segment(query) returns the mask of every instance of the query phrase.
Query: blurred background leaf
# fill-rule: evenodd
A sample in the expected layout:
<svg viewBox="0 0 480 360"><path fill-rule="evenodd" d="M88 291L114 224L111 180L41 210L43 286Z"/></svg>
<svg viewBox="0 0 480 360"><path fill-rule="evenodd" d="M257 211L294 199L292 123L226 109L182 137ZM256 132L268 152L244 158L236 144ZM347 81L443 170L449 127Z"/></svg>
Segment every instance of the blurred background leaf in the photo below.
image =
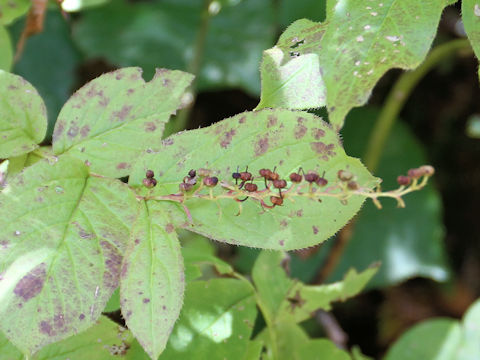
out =
<svg viewBox="0 0 480 360"><path fill-rule="evenodd" d="M141 66L144 70L146 79L151 77L155 67L162 67L190 71L194 57L196 37L201 25L202 12L206 11L203 0L171 0L133 4L123 0L117 0L105 6L85 11L82 18L74 27L74 39L82 51L90 58L103 57L116 66ZM220 2L217 15L212 15L208 25L201 69L197 84L199 90L227 87L240 87L252 94L258 94L260 85L258 69L262 51L274 43L274 33L272 5L271 1L245 0L241 2L232 2L223 7Z"/></svg>

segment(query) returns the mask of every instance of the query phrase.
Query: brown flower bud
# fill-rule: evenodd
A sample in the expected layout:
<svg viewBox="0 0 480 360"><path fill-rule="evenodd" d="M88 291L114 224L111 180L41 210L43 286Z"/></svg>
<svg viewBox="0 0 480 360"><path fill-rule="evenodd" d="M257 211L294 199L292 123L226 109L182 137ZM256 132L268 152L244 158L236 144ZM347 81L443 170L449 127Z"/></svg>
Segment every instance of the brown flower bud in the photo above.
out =
<svg viewBox="0 0 480 360"><path fill-rule="evenodd" d="M359 186L357 182L355 181L350 181L349 183L348 181L347 187L351 190L358 190L359 188Z"/></svg>
<svg viewBox="0 0 480 360"><path fill-rule="evenodd" d="M256 184L252 183L246 183L244 187L246 191L250 192L254 192L257 191L258 188Z"/></svg>
<svg viewBox="0 0 480 360"><path fill-rule="evenodd" d="M322 187L328 184L328 180L323 177L319 177L316 181L316 184L320 187Z"/></svg>
<svg viewBox="0 0 480 360"><path fill-rule="evenodd" d="M339 170L337 174L338 178L342 181L349 181L353 178L353 174L349 171L345 170Z"/></svg>
<svg viewBox="0 0 480 360"><path fill-rule="evenodd" d="M188 172L188 176L192 178L196 176L196 170L192 169Z"/></svg>
<svg viewBox="0 0 480 360"><path fill-rule="evenodd" d="M186 183L193 185L197 184L196 183L196 178L192 178L188 176L186 176L183 178L183 182Z"/></svg>
<svg viewBox="0 0 480 360"><path fill-rule="evenodd" d="M402 186L406 186L410 184L411 180L411 178L407 176L401 175L397 177L397 183Z"/></svg>
<svg viewBox="0 0 480 360"><path fill-rule="evenodd" d="M259 173L261 177L268 178L269 176L272 172L271 170L267 169L262 169L258 171L260 172Z"/></svg>
<svg viewBox="0 0 480 360"><path fill-rule="evenodd" d="M203 179L203 181L204 185L208 187L212 187L216 186L218 182L218 178L216 177L207 177Z"/></svg>
<svg viewBox="0 0 480 360"><path fill-rule="evenodd" d="M273 181L273 186L278 189L281 189L286 187L287 186L287 182L285 180L281 179L278 179Z"/></svg>
<svg viewBox="0 0 480 360"><path fill-rule="evenodd" d="M252 174L250 172L246 172L246 171L244 172L240 172L240 179L244 181L248 181L252 179Z"/></svg>
<svg viewBox="0 0 480 360"><path fill-rule="evenodd" d="M180 184L179 185L179 190L182 192L186 192L190 191L193 187L193 185L189 183L182 183Z"/></svg>
<svg viewBox="0 0 480 360"><path fill-rule="evenodd" d="M273 205L277 206L281 206L283 203L283 198L275 196L271 196L270 198L270 202L271 201Z"/></svg>
<svg viewBox="0 0 480 360"><path fill-rule="evenodd" d="M153 178L144 178L143 181L144 186L148 187L146 188L151 188L155 186L156 186L157 183L155 179Z"/></svg>
<svg viewBox="0 0 480 360"><path fill-rule="evenodd" d="M304 175L306 181L310 183L316 182L319 178L319 177L318 173L311 171L308 172L308 173Z"/></svg>
<svg viewBox="0 0 480 360"><path fill-rule="evenodd" d="M423 174L427 176L431 176L434 175L435 171L434 167L433 167L429 165L423 165L425 166L421 166L420 169L423 173Z"/></svg>
<svg viewBox="0 0 480 360"><path fill-rule="evenodd" d="M146 178L152 178L154 177L154 173L153 170L147 170L146 173Z"/></svg>
<svg viewBox="0 0 480 360"><path fill-rule="evenodd" d="M295 183L300 183L302 180L302 175L294 172L295 173L291 173L289 177L292 182Z"/></svg>
<svg viewBox="0 0 480 360"><path fill-rule="evenodd" d="M408 176L413 179L417 179L423 176L423 171L420 169L418 168L408 169Z"/></svg>

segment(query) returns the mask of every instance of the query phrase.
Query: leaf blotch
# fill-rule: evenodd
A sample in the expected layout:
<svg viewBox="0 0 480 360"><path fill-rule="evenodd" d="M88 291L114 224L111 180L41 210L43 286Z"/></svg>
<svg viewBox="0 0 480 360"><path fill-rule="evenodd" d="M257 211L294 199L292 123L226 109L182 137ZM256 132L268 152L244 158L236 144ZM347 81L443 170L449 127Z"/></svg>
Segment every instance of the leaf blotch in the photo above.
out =
<svg viewBox="0 0 480 360"><path fill-rule="evenodd" d="M313 128L312 131L312 136L317 140L325 136L325 131L322 129L317 128Z"/></svg>
<svg viewBox="0 0 480 360"><path fill-rule="evenodd" d="M241 116L238 122L241 124L245 123L246 119L246 116L242 116L242 118Z"/></svg>
<svg viewBox="0 0 480 360"><path fill-rule="evenodd" d="M157 128L154 122L148 122L144 124L145 126L145 131L148 132L154 132L156 129Z"/></svg>
<svg viewBox="0 0 480 360"><path fill-rule="evenodd" d="M312 226L314 236L315 235L317 235L319 231L319 230L317 226Z"/></svg>
<svg viewBox="0 0 480 360"><path fill-rule="evenodd" d="M269 128L276 125L277 123L277 117L273 115L269 115L268 117L268 121L267 126Z"/></svg>
<svg viewBox="0 0 480 360"><path fill-rule="evenodd" d="M116 167L118 170L130 168L131 166L131 165L125 162L120 162L122 163L118 163Z"/></svg>
<svg viewBox="0 0 480 360"><path fill-rule="evenodd" d="M40 330L40 332L49 335L47 336L51 336L55 335L55 332L53 330L51 325L46 321L41 321L39 326Z"/></svg>
<svg viewBox="0 0 480 360"><path fill-rule="evenodd" d="M65 124L63 120L59 120L56 124L52 137L54 143L61 135L62 135L65 127Z"/></svg>
<svg viewBox="0 0 480 360"><path fill-rule="evenodd" d="M86 125L81 128L80 133L83 138L87 137L90 131L90 127L87 125Z"/></svg>
<svg viewBox="0 0 480 360"><path fill-rule="evenodd" d="M174 225L172 223L168 223L165 227L165 231L168 233L172 233L175 229Z"/></svg>
<svg viewBox="0 0 480 360"><path fill-rule="evenodd" d="M294 135L297 140L303 138L305 135L307 131L307 127L306 127L302 124L298 124L295 128L295 133Z"/></svg>
<svg viewBox="0 0 480 360"><path fill-rule="evenodd" d="M14 294L20 297L22 297L24 301L27 301L40 293L44 285L46 274L45 268L46 268L45 262L41 264L34 268L31 272L26 275L19 281L14 290Z"/></svg>
<svg viewBox="0 0 480 360"><path fill-rule="evenodd" d="M132 106L130 106L124 105L120 111L114 111L112 114L113 119L115 119L118 121L122 122L126 120L132 109Z"/></svg>
<svg viewBox="0 0 480 360"><path fill-rule="evenodd" d="M79 128L73 120L71 126L67 132L67 134L70 138L74 138L78 134L80 129Z"/></svg>
<svg viewBox="0 0 480 360"><path fill-rule="evenodd" d="M262 155L268 151L269 147L269 141L268 137L264 137L259 139L258 140L255 144L255 149L254 147L255 155L258 156Z"/></svg>
<svg viewBox="0 0 480 360"><path fill-rule="evenodd" d="M228 130L230 131L225 132L221 141L220 144L222 148L227 148L228 146L231 142L233 137L236 133L237 132L233 129Z"/></svg>
<svg viewBox="0 0 480 360"><path fill-rule="evenodd" d="M106 241L102 241L101 245L105 259L105 265L106 271L104 272L103 281L105 286L115 289L118 285L118 276L120 272L122 260L122 256L120 252L112 245Z"/></svg>
<svg viewBox="0 0 480 360"><path fill-rule="evenodd" d="M144 304L146 304L150 302L150 299L148 298L144 298L143 301Z"/></svg>
<svg viewBox="0 0 480 360"><path fill-rule="evenodd" d="M325 143L321 142L311 142L310 144L313 151L320 155L323 160L328 160L330 156L334 156L337 154L332 150L336 147L333 143L326 145Z"/></svg>

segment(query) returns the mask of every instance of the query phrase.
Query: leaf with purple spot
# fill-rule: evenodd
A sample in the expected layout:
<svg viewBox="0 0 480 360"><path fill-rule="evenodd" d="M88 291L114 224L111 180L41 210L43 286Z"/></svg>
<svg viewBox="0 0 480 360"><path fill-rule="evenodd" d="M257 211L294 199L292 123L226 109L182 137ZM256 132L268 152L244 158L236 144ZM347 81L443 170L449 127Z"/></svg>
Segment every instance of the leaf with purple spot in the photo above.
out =
<svg viewBox="0 0 480 360"><path fill-rule="evenodd" d="M206 128L183 132L166 138L158 151L144 152L130 176L129 185L143 188L142 182L147 169L155 170L158 185L149 191L149 196L158 196L179 193L179 184L191 169L208 168L219 178L219 182L226 181L233 185L232 173L239 167L242 171L247 167L256 179L252 180L261 191L265 186L258 172L262 168L275 169L290 187L289 175L302 167L305 171L314 170L324 175L330 184L337 180L337 171L347 169L356 175L358 183L367 188L375 187L377 181L359 161L346 155L338 135L330 126L319 118L309 113L279 109L275 110L266 109L259 111L242 113ZM232 244L269 249L287 250L304 248L321 243L341 229L359 210L365 198L361 196L352 196L345 205L338 198L324 197L321 202L305 197L295 197L293 201L286 199L283 205L270 209L262 209L259 202L250 199L242 203L242 213L237 216L240 204L231 198L220 198L216 201L194 198L189 198L185 203L191 214L191 220L187 217L182 206L164 200L161 205L170 211L175 226L182 227L210 238ZM213 196L223 194L227 191L218 185L213 189Z"/></svg>
<svg viewBox="0 0 480 360"><path fill-rule="evenodd" d="M26 354L35 353L45 345L62 340L89 327L97 320L114 290L118 287L120 268L136 212L137 202L133 193L126 185L115 179L89 177L88 168L78 159L62 156L56 161L41 160L12 178L0 194L0 312L1 321L0 328L8 339Z"/></svg>
<svg viewBox="0 0 480 360"><path fill-rule="evenodd" d="M0 158L7 158L28 153L36 149L45 136L47 128L47 122L46 109L43 101L33 86L21 77L1 70L0 72Z"/></svg>
<svg viewBox="0 0 480 360"><path fill-rule="evenodd" d="M181 106L184 92L194 78L191 74L159 68L151 81L145 82L142 77L142 69L133 67L120 69L103 75L91 81L76 92L66 103L58 116L53 135L53 150L56 155L66 153L80 159L90 166L92 172L111 177L123 177L129 174L139 153L147 149L154 149L160 147L164 126Z"/></svg>
<svg viewBox="0 0 480 360"><path fill-rule="evenodd" d="M139 212L131 233L130 244L126 252L121 272L120 287L120 302L122 314L129 328L142 346L152 359L157 359L159 355L164 349L168 339L182 307L185 282L184 277L183 260L177 235L170 223L169 219L163 208L154 202L141 203Z"/></svg>

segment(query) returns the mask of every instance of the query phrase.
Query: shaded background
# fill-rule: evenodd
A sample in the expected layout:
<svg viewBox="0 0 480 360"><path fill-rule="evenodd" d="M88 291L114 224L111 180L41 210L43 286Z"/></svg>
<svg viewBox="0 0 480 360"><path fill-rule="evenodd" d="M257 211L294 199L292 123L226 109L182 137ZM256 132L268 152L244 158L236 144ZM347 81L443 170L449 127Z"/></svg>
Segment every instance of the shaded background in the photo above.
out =
<svg viewBox="0 0 480 360"><path fill-rule="evenodd" d="M385 201L381 212L368 202L356 220L354 232L337 265L328 275L327 282L340 279L351 266L362 270L375 261L381 261L382 267L363 295L335 307L333 313L348 336L350 345L358 344L366 355L379 356L405 330L421 320L436 316L461 317L467 308L480 294L480 251L478 214L480 171L477 165L480 153L480 141L467 132L467 124L480 110L477 63L472 55L453 57L443 62L424 78L410 96L390 137L375 175L382 177L386 188L394 186L396 176L425 163L433 164L437 171L430 187L406 197L407 209L397 209L394 202ZM218 0L206 10L203 0L160 0L154 1L90 0L91 7L63 16L53 4L47 14L43 32L28 39L20 59L12 70L33 84L46 102L49 119L49 138L59 111L70 95L83 84L105 72L124 66L141 66L148 81L157 67L186 70L198 75L195 86L196 100L187 120L187 129L203 127L256 106L259 100L260 84L259 67L263 50L272 47L285 27L301 17L320 22L324 18L325 8L321 0ZM389 91L401 72L392 69L378 83L367 106L352 111L342 132L345 149L349 155L361 157L366 147L366 140ZM314 284L336 240L332 239L317 248L292 253L291 275ZM234 264L237 269L248 274L259 251L218 244L218 255ZM462 36L460 22L460 3L445 10L434 45ZM7 28L16 44L24 27L25 19L20 19ZM322 336L322 328L312 320L304 325L312 335ZM74 7L76 2L66 0L66 6Z"/></svg>

